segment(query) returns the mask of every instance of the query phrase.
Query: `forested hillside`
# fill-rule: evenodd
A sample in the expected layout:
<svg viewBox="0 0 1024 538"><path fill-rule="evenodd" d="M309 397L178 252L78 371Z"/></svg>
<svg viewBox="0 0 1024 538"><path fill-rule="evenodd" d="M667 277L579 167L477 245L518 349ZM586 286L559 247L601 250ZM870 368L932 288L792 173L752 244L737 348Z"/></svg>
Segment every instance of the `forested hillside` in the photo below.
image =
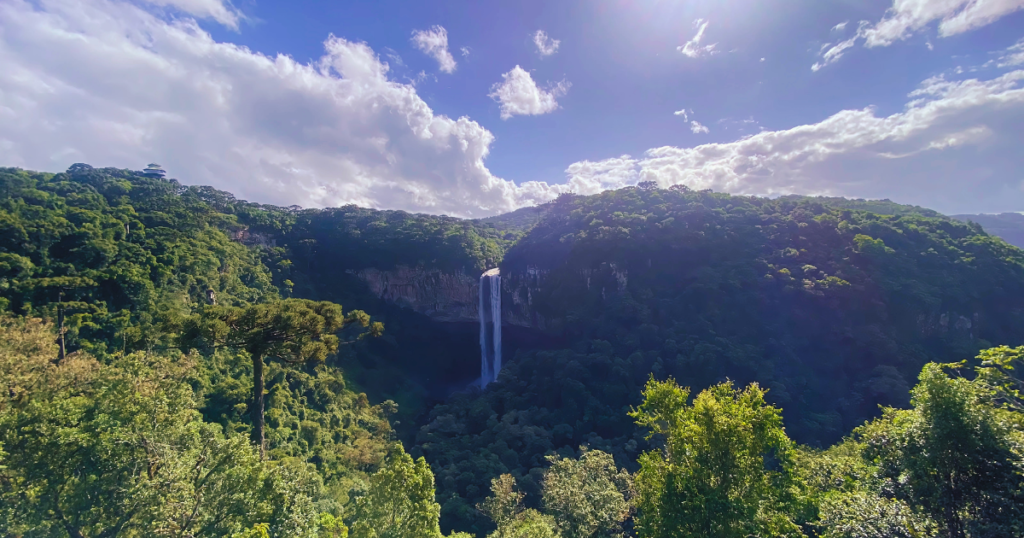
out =
<svg viewBox="0 0 1024 538"><path fill-rule="evenodd" d="M827 200L795 197L772 200L645 186L586 197L566 197L506 254L501 266L503 276L532 269L545 275L530 293L533 308L545 318L547 327L568 339L563 349L520 353L483 395L463 395L434 410L431 422L420 431L417 448L434 464L442 493L452 495L443 514L467 526L480 517L471 508L485 493L476 485L497 473L511 472L529 493L538 493L544 454L553 451L570 456L580 444L608 451L626 468L649 445L628 415L650 374L696 388L731 379L742 384L756 382L768 390L766 400L782 408L787 433L800 442L825 448L880 411L878 405L907 406L915 377L925 363L958 361L996 343L1024 343L1024 252L972 225L916 211L887 215L826 205Z"/></svg>
<svg viewBox="0 0 1024 538"><path fill-rule="evenodd" d="M1024 530L1024 387L1019 374L1024 348L1024 339L1024 252L970 224L892 202L796 197L765 199L642 185L593 196L564 195L551 204L479 221L358 208L300 209L251 204L220 191L127 171L76 165L61 175L0 168L0 536L431 537L454 531L497 537L960 537L1019 536ZM372 288L366 276L410 267L428 281L470 280L497 264L507 282L502 299L540 322L507 327L505 369L483 392L472 384L480 366L476 325L403 307Z"/></svg>
<svg viewBox="0 0 1024 538"><path fill-rule="evenodd" d="M227 307L274 303L283 292L274 285L282 271L274 252L248 248L229 238L240 226L235 215L219 212L206 201L211 192L127 171L77 165L65 174L32 173L13 169L0 169L0 302L3 327L5 398L0 404L0 445L6 454L0 534L42 536L151 536L160 531L223 537L263 522L299 534L317 526L317 513L305 504L331 501L324 513L336 513L384 459L393 436L387 418L392 403L372 406L365 395L348 390L342 374L328 364L291 368L269 363L265 376L271 388L266 404L269 455L278 462L296 460L288 469L258 462L244 440L249 427L252 366L245 353L227 349L210 349L201 356L181 354L173 328L188 316L203 312L212 302ZM226 489L202 503L204 481ZM160 477L159 485L134 474L141 462L149 462L149 478ZM64 337L55 339L56 323L64 324ZM153 475L162 465L170 475ZM30 320L42 317L49 325Z"/></svg>
<svg viewBox="0 0 1024 538"><path fill-rule="evenodd" d="M966 222L972 222L977 223L984 227L987 232L1000 237L1012 244L1020 248L1024 248L1024 214L1018 213L1002 213L1000 214L970 214L954 215L951 217Z"/></svg>

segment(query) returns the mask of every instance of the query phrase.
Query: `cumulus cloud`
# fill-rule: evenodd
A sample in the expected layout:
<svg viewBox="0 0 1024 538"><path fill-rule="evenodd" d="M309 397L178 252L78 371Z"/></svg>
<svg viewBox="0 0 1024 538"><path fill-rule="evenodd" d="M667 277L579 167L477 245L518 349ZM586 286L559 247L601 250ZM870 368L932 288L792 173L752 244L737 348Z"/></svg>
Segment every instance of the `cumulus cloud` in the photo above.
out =
<svg viewBox="0 0 1024 538"><path fill-rule="evenodd" d="M466 46L460 48L461 55L464 57L468 57L470 55L471 51L470 47Z"/></svg>
<svg viewBox="0 0 1024 538"><path fill-rule="evenodd" d="M99 0L50 0L41 4L20 0L5 0L0 6L0 164L57 172L76 162L138 169L150 162L162 163L172 176L192 184L209 184L251 200L287 205L332 206L348 203L464 216L492 214L513 209L546 192L544 185L526 188L493 176L484 165L494 135L469 118L453 119L435 114L410 85L389 81L387 66L367 45L331 36L325 41L323 57L309 65L284 56L264 56L235 45L217 42L193 22L177 17L170 23L132 4Z"/></svg>
<svg viewBox="0 0 1024 538"><path fill-rule="evenodd" d="M673 114L677 116L682 116L684 121L688 121L689 120L689 116L692 112L692 110L688 110L684 108L682 109L674 112Z"/></svg>
<svg viewBox="0 0 1024 538"><path fill-rule="evenodd" d="M584 195L595 194L607 190L635 184L639 181L640 168L637 160L628 155L597 161L582 161L574 163L566 169L568 190Z"/></svg>
<svg viewBox="0 0 1024 538"><path fill-rule="evenodd" d="M816 63L812 69L817 70L836 61L858 40L863 40L864 45L868 47L887 46L910 37L938 20L938 36L948 37L986 26L1007 15L1024 8L1024 0L894 0L893 6L887 10L885 16L878 22L873 24L869 21L861 21L855 36L849 40L840 42L823 53L821 61Z"/></svg>
<svg viewBox="0 0 1024 538"><path fill-rule="evenodd" d="M547 90L540 88L535 82L529 72L516 65L513 69L502 75L503 81L493 85L489 96L500 104L501 119L507 119L515 115L539 115L553 112L559 108L557 98L565 95L570 87L570 83L563 80Z"/></svg>
<svg viewBox="0 0 1024 538"><path fill-rule="evenodd" d="M537 30L533 37L534 43L541 57L551 56L557 52L560 44L560 40L550 38L543 30Z"/></svg>
<svg viewBox="0 0 1024 538"><path fill-rule="evenodd" d="M1011 72L991 80L950 81L942 78L929 79L911 94L903 111L880 118L872 108L842 111L820 122L777 131L763 131L734 142L701 145L691 148L665 147L650 149L640 158L619 158L567 170L569 184L579 193L592 192L618 180L640 181L651 180L664 187L676 184L741 194L774 195L794 193L883 198L919 204L951 212L1018 211L1024 204L1024 155L1016 148L1024 121L1024 70Z"/></svg>
<svg viewBox="0 0 1024 538"><path fill-rule="evenodd" d="M448 49L448 37L446 29L436 25L427 30L417 30L413 32L411 40L414 45L420 50L437 61L439 65L439 69L446 73L450 73L454 72L457 66L455 61Z"/></svg>
<svg viewBox="0 0 1024 538"><path fill-rule="evenodd" d="M715 48L717 44L712 44L704 46L700 45L709 22L702 19L698 19L694 21L693 26L698 29L694 37L682 46L676 48L685 55L691 58L695 58L716 53Z"/></svg>
<svg viewBox="0 0 1024 538"><path fill-rule="evenodd" d="M515 183L492 175L485 163L494 135L470 118L454 119L435 114L410 85L390 80L388 67L368 45L332 36L326 39L322 57L306 65L286 56L265 56L229 43L218 42L187 17L165 19L150 6L106 0L2 0L0 8L0 165L58 172L77 162L137 169L156 161L187 184L208 184L251 200L282 205L333 206L348 204L465 216L485 216L547 201L568 190L589 194L646 180L745 194L811 193L865 197L886 197L955 212L1014 211L1024 206L1024 157L1018 149L1024 117L1024 69L989 80L928 79L909 98L903 111L879 117L872 108L842 111L818 123L759 133L733 142L652 149L640 155L569 164L564 182L555 184L539 181ZM514 105L527 111L554 106L539 98Z"/></svg>

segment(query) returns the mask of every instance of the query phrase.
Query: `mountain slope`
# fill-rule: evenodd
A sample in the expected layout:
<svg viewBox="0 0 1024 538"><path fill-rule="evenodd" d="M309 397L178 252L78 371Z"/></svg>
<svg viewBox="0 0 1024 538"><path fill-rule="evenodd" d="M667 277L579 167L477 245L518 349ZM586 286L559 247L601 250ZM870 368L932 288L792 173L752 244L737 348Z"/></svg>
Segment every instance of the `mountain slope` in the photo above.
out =
<svg viewBox="0 0 1024 538"><path fill-rule="evenodd" d="M906 406L909 387L923 363L957 361L992 343L1020 344L1024 335L1024 252L970 225L939 216L887 215L833 207L812 199L769 199L669 190L635 188L572 199L549 213L506 254L500 268L506 287L502 302L531 310L544 329L565 339L560 349L519 353L483 394L464 394L435 409L417 437L418 449L433 464L445 502L444 521L456 528L483 529L472 508L483 496L476 486L505 471L514 474L528 494L536 493L545 452L572 452L583 443L612 453L625 466L648 445L627 416L648 376L671 377L698 390L729 377L741 384L755 381L769 389L768 399L783 408L787 431L800 442L826 446L878 412L878 404Z"/></svg>
<svg viewBox="0 0 1024 538"><path fill-rule="evenodd" d="M1024 249L1024 214L1016 213L1002 213L1000 214L972 214L952 215L951 218L966 222L974 222L980 224L987 232L1000 237L1009 243Z"/></svg>
<svg viewBox="0 0 1024 538"><path fill-rule="evenodd" d="M889 202L798 197L768 199L642 186L587 197L565 196L552 204L478 221L357 208L308 210L251 204L209 187L191 187L126 171L77 165L63 175L0 169L0 311L53 318L61 304L69 310L69 346L87 348L102 358L161 345L158 318L205 303L211 290L220 304L245 304L289 296L331 300L366 310L386 323L385 337L347 347L327 362L338 369L271 371L267 414L274 457L308 457L345 492L377 465L392 431L386 419L396 408L367 401L397 400L398 435L417 444L409 452L425 455L435 470L446 529L487 530L476 507L490 479L506 471L516 476L529 499L537 499L546 454L571 454L582 444L612 453L620 466L631 466L649 445L627 415L649 377L673 377L697 390L726 379L768 387L768 400L783 407L787 431L799 441L824 447L878 412L877 405L907 405L910 382L926 361L958 361L991 344L1021 344L1024 322L1024 252L972 225L923 209ZM472 312L480 271L501 264L506 366L500 379L484 392L467 388L479 371L478 329ZM208 356L200 365L204 419L244 431L246 361L238 356ZM458 303L470 313L452 317L443 305L407 304L410 297Z"/></svg>

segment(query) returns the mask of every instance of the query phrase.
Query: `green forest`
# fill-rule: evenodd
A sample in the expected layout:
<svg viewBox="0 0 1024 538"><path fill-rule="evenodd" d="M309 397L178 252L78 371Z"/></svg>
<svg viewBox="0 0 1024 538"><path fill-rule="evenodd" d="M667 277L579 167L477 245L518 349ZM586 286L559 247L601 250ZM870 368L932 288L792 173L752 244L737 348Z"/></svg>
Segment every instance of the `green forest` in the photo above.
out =
<svg viewBox="0 0 1024 538"><path fill-rule="evenodd" d="M771 199L644 184L591 196L564 195L550 203L479 221L363 208L283 208L240 201L228 193L131 171L76 164L62 174L0 169L0 537L440 537L975 538L1024 537L1024 252L975 223L892 202L789 196ZM403 267L476 277L497 266L505 280L502 300L526 322L508 329L505 366L495 382L480 390L478 328L448 323L383 300L355 272Z"/></svg>

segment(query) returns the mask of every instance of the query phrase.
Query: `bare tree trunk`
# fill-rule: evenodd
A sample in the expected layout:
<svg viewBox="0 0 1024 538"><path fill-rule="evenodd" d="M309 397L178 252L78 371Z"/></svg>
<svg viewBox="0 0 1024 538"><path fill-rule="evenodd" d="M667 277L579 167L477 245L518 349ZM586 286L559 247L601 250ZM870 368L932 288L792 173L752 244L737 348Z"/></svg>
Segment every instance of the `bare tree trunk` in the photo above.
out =
<svg viewBox="0 0 1024 538"><path fill-rule="evenodd" d="M58 347L59 345L57 363L58 364L62 363L66 356L65 335L64 320L65 322L64 308L62 303L63 291L61 291L59 296L58 317Z"/></svg>
<svg viewBox="0 0 1024 538"><path fill-rule="evenodd" d="M251 420L253 425L252 434L252 441L258 447L261 460L266 459L265 425L264 422L264 362L261 355L253 355L253 403L251 411Z"/></svg>

